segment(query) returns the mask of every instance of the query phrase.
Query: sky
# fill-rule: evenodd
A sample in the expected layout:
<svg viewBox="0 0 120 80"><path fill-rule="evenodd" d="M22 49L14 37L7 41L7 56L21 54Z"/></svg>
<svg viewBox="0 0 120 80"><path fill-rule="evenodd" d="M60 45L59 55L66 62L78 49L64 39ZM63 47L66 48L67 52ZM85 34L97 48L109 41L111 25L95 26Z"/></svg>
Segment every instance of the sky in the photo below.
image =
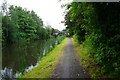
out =
<svg viewBox="0 0 120 80"><path fill-rule="evenodd" d="M66 3L69 1L64 1L64 0L60 2L58 1L60 0L7 0L8 4L13 5L21 6L22 8L26 8L26 9L31 11L31 10L35 11L37 15L41 18L42 18L43 21L45 26L48 25L52 25L50 26L56 29L61 30L65 29L65 25L62 23L60 22L63 21L64 21L64 14L65 8L61 8L61 5ZM0 5L1 3L1 2L4 0L0 0Z"/></svg>

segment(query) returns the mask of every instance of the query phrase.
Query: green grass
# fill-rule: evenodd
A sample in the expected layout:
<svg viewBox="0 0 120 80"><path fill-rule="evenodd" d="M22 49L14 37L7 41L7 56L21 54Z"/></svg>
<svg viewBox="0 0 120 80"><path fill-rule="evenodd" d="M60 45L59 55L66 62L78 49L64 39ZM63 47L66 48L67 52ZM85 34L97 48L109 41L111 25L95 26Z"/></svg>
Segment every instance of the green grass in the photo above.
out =
<svg viewBox="0 0 120 80"><path fill-rule="evenodd" d="M19 78L49 78L52 71L54 70L58 60L60 56L61 55L64 48L66 44L68 38L66 38L60 43L62 44L60 44L49 53L40 61L39 65L24 75Z"/></svg>
<svg viewBox="0 0 120 80"><path fill-rule="evenodd" d="M106 76L101 75L99 71L100 67L99 66L95 64L95 59L93 58L88 54L86 53L88 53L88 49L83 46L83 44L79 44L77 40L73 37L72 40L74 44L74 46L76 50L80 57L82 64L82 66L89 70L89 74L90 74L92 78L103 78Z"/></svg>

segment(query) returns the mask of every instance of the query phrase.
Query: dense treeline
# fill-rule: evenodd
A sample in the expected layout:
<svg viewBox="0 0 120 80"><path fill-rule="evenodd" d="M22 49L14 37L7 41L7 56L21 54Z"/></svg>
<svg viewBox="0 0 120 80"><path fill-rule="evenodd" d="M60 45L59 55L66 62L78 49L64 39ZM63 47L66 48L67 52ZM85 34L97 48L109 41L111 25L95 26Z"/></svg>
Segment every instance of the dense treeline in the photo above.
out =
<svg viewBox="0 0 120 80"><path fill-rule="evenodd" d="M67 26L67 30L70 34L71 36L75 34L75 38L80 42L78 43L82 43L87 50L87 54L95 60L94 63L97 67L98 66L97 70L99 74L103 75L105 75L108 77L119 77L120 71L120 55L119 57L120 51L120 4L119 2L113 3L103 2L105 3L88 3L73 2L71 3L66 5L67 11L65 17L65 23ZM96 77L100 77L100 75L99 76Z"/></svg>
<svg viewBox="0 0 120 80"><path fill-rule="evenodd" d="M7 2L4 2L2 5L2 11L1 9L2 17L2 34L3 32L2 39L3 43L12 43L20 41L28 41L32 39L47 39L52 37L52 35L51 35L53 30L54 30L56 29L52 29L50 25L43 27L44 26L43 23L42 19L40 18L39 17L34 11L30 11L26 9L24 9L21 7L12 5L8 8L7 9L7 5L8 7Z"/></svg>

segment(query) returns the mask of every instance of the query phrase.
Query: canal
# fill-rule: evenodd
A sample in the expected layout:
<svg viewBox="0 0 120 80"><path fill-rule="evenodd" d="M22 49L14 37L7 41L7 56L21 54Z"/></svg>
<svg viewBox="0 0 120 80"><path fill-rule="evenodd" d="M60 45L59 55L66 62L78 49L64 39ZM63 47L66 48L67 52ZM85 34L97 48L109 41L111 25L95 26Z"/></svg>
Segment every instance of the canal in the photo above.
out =
<svg viewBox="0 0 120 80"><path fill-rule="evenodd" d="M9 45L11 44L7 44L7 46L2 49L2 68L1 72L3 77L6 78L14 78L31 70L36 66L37 66L41 59L42 58L54 48L56 47L59 42L58 42L56 38L51 38L53 39L43 40L35 40L25 43L16 43Z"/></svg>

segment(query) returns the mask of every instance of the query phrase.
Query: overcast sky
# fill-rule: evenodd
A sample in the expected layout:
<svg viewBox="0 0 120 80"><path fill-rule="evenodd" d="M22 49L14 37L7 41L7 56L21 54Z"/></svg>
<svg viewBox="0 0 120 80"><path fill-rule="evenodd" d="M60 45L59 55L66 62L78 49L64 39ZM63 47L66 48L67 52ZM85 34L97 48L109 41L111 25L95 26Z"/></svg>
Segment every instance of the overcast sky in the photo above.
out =
<svg viewBox="0 0 120 80"><path fill-rule="evenodd" d="M60 0L7 0L8 2L9 3L7 4L20 6L27 9L28 10L34 10L39 17L43 19L41 20L43 20L45 25L52 25L50 26L56 29L60 29L59 30L65 29L65 27L63 23L60 22L64 20L64 16L62 15L65 13L62 13L66 10L63 8L62 10L61 5L62 4L66 2L57 2ZM0 4L2 1L4 0L0 0Z"/></svg>

